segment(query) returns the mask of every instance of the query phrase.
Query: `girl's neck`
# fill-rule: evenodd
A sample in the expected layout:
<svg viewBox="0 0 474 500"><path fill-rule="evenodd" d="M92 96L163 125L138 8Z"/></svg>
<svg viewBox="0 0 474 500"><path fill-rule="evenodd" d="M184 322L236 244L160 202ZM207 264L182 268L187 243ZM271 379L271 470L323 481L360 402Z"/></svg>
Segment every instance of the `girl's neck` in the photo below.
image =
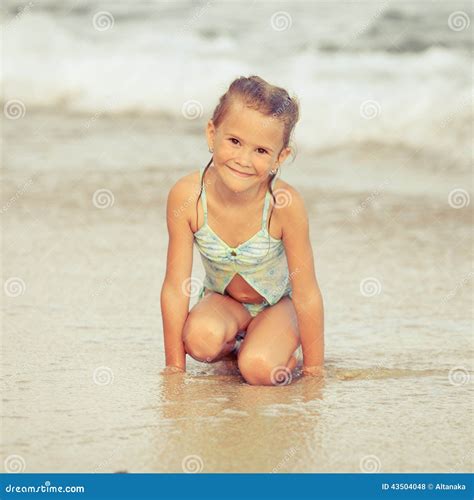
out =
<svg viewBox="0 0 474 500"><path fill-rule="evenodd" d="M236 193L227 187L216 173L214 164L209 167L209 173L212 175L210 179L213 186L213 194L222 205L233 207L242 207L243 204L247 204L251 205L259 202L265 195L267 187L263 185L253 186L245 191Z"/></svg>

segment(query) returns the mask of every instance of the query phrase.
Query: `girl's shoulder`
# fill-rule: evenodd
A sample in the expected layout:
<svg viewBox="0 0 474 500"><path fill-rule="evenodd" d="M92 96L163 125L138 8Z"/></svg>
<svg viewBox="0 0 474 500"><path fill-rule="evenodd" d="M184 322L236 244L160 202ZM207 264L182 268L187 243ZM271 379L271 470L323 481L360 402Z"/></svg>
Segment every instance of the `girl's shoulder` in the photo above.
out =
<svg viewBox="0 0 474 500"><path fill-rule="evenodd" d="M277 212L282 226L286 224L290 227L299 221L307 219L307 212L303 196L301 194L296 188L289 183L279 178L275 182L272 189L276 200L276 204L272 198L271 203L278 208Z"/></svg>
<svg viewBox="0 0 474 500"><path fill-rule="evenodd" d="M178 213L184 215L185 220L189 223L191 219L192 210L194 206L191 200L196 200L200 191L200 172L199 169L187 174L177 179L170 189L168 194L167 209L169 213L174 214Z"/></svg>
<svg viewBox="0 0 474 500"><path fill-rule="evenodd" d="M177 180L176 183L180 183L184 185L194 184L199 185L200 175L200 170L196 169L184 175Z"/></svg>
<svg viewBox="0 0 474 500"><path fill-rule="evenodd" d="M180 198L187 199L190 194L200 189L200 170L195 170L181 177L175 181L174 185L170 188L170 193L174 192L176 194L176 198Z"/></svg>
<svg viewBox="0 0 474 500"><path fill-rule="evenodd" d="M297 203L303 203L303 197L296 188L286 181L280 178L277 178L273 185L273 191L276 197L278 194L282 199L280 203L286 207L291 205L294 200Z"/></svg>

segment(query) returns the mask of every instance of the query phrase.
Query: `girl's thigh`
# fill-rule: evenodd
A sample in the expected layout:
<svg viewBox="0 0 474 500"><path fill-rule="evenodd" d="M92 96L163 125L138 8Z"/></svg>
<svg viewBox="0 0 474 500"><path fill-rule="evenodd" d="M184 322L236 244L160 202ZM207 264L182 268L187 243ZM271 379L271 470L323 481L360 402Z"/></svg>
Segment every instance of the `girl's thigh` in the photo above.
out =
<svg viewBox="0 0 474 500"><path fill-rule="evenodd" d="M269 369L278 366L286 366L300 343L296 312L292 301L289 297L285 297L276 304L265 309L252 319L248 326L246 335L240 347L238 357L241 367L263 365Z"/></svg>
<svg viewBox="0 0 474 500"><path fill-rule="evenodd" d="M229 342L234 339L238 331L245 330L252 319L252 317L245 307L239 302L227 295L223 295L206 289L204 296L191 308L183 330L183 339L192 332L201 331L209 331L209 329L213 329L224 332L225 342Z"/></svg>

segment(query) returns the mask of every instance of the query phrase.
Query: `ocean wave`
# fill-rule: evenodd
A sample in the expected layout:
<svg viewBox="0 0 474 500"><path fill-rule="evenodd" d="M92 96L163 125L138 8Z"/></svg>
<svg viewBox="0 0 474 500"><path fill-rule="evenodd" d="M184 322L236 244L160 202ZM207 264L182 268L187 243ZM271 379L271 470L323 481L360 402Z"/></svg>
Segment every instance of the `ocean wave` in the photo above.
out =
<svg viewBox="0 0 474 500"><path fill-rule="evenodd" d="M375 142L416 148L420 146L446 150L467 150L472 142L469 132L473 121L470 59L464 52L438 47L419 53L391 53L386 51L346 52L329 53L303 43L298 52L282 53L277 65L274 61L254 61L239 50L239 41L233 36L210 34L200 29L184 30L177 34L164 24L162 30L140 29L134 24L123 26L116 33L104 34L91 27L78 29L76 24L58 23L54 17L43 12L24 14L20 20L10 20L4 31L4 70L1 76L2 106L19 101L26 110L45 109L90 115L148 114L184 121L195 120L204 122L210 117L219 97L235 77L257 73L271 82L284 86L299 97L301 105L301 119L294 136L298 144L316 150L333 147L343 143ZM185 111L191 102L194 112L190 117ZM389 11L385 16L392 20L398 17Z"/></svg>

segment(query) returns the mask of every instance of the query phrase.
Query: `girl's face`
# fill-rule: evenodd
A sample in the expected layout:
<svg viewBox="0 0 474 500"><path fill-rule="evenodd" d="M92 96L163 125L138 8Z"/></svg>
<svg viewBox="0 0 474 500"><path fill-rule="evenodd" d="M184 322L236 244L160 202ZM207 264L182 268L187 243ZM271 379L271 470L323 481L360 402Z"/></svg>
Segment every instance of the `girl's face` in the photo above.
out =
<svg viewBox="0 0 474 500"><path fill-rule="evenodd" d="M247 107L241 103L237 102L231 105L217 129L210 119L207 128L207 136L209 147L213 149L213 164L222 182L234 192L242 192L267 181L272 169L276 170L286 158L290 152L290 148L284 148L282 151L284 124L277 119L267 116L256 110Z"/></svg>

